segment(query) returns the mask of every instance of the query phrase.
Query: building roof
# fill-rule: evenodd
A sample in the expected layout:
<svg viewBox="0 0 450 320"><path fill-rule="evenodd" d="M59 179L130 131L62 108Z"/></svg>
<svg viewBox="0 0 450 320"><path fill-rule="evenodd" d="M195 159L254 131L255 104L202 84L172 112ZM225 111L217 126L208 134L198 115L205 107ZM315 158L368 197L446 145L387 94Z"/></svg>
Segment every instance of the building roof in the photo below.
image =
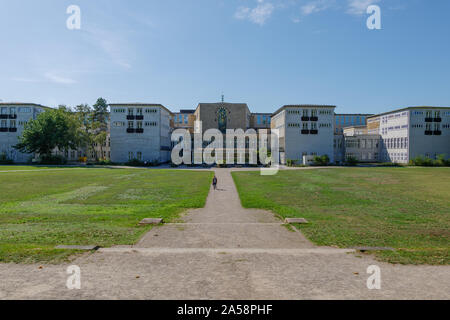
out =
<svg viewBox="0 0 450 320"><path fill-rule="evenodd" d="M375 114L370 114L354 113L335 113L336 116L372 116Z"/></svg>
<svg viewBox="0 0 450 320"><path fill-rule="evenodd" d="M272 116L273 116L279 113L285 109L288 108L298 107L303 108L336 108L336 106L332 105L317 105L309 104L305 104L303 105L285 105L283 106L273 113L272 112Z"/></svg>
<svg viewBox="0 0 450 320"><path fill-rule="evenodd" d="M5 106L10 106L8 105L17 106L31 106L40 107L48 109L53 109L50 107L34 103L15 102L0 102L0 105Z"/></svg>
<svg viewBox="0 0 450 320"><path fill-rule="evenodd" d="M368 118L372 118L381 116L393 113L395 113L408 110L423 109L429 109L433 110L440 109L449 109L450 111L450 107L442 107L424 106L414 106L410 107L407 107L399 109L394 110L387 112L382 113L371 116Z"/></svg>
<svg viewBox="0 0 450 320"><path fill-rule="evenodd" d="M133 102L131 103L110 103L109 106L112 107L121 107L130 106L149 107L160 107L164 109L172 115L173 115L173 112L161 104L155 103L147 103Z"/></svg>

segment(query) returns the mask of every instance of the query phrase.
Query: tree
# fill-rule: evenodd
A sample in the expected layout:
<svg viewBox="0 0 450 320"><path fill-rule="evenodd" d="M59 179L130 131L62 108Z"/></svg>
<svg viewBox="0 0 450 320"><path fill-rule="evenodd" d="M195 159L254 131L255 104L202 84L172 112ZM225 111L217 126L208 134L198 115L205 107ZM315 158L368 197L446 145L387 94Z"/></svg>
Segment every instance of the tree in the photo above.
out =
<svg viewBox="0 0 450 320"><path fill-rule="evenodd" d="M19 138L19 143L13 147L23 153L37 153L42 156L50 157L55 148L66 151L70 149L76 149L80 144L81 138L78 124L72 112L66 107L60 107L60 108L47 111L42 113L34 120L29 121L25 126L23 133Z"/></svg>
<svg viewBox="0 0 450 320"><path fill-rule="evenodd" d="M102 98L98 98L96 102L93 106L93 122L97 123L99 128L105 131L107 131L107 127L109 118L108 105L106 100Z"/></svg>
<svg viewBox="0 0 450 320"><path fill-rule="evenodd" d="M102 98L98 98L96 103L93 105L92 128L91 126L92 134L92 141L100 147L100 152L103 156L103 147L106 146L107 138L108 126L109 118L108 105L106 100ZM97 153L95 153L97 159Z"/></svg>

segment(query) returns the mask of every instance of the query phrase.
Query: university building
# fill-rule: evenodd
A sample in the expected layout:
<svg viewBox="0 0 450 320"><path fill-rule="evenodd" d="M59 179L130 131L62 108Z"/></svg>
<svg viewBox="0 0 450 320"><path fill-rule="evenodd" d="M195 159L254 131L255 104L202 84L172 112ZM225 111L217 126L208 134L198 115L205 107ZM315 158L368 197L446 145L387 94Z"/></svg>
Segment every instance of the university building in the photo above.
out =
<svg viewBox="0 0 450 320"><path fill-rule="evenodd" d="M332 163L344 163L349 156L361 162L389 162L406 163L418 156L434 158L443 153L450 158L450 107L409 107L376 115L368 114L335 114L336 106L326 105L284 105L273 113L252 113L246 103L199 103L195 109L188 109L173 113L162 104L144 103L132 103L110 104L109 138L105 146L97 146L91 156L82 150L67 150L60 153L75 163L82 155L91 158L110 158L111 162L123 163L133 159L141 161L165 163L171 161L171 151L174 145L171 139L172 132L177 129L186 129L193 133L196 121L201 121L203 134L207 129L217 129L225 135L227 129L254 129L259 136L263 129L267 131L270 139L271 130L277 129L279 133L280 161L284 165L289 159L303 164L304 156L328 155ZM17 162L27 162L32 155L22 154L13 148L22 132L24 124L49 108L38 104L22 103L0 103L0 153ZM270 145L258 146L269 149Z"/></svg>

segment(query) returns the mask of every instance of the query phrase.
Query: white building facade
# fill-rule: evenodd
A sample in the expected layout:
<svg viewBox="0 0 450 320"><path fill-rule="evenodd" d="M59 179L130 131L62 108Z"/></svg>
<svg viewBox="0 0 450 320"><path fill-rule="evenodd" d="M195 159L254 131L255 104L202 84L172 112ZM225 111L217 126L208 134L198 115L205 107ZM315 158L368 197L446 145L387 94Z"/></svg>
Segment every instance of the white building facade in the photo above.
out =
<svg viewBox="0 0 450 320"><path fill-rule="evenodd" d="M166 108L159 104L152 104L133 103L129 104L110 104L110 128L111 162L123 163L135 159L144 162L153 162L164 163L170 161L171 141L171 123L172 113Z"/></svg>
<svg viewBox="0 0 450 320"><path fill-rule="evenodd" d="M368 118L370 122L379 123L378 131L382 138L381 161L385 162L406 163L419 156L435 159L442 154L450 159L450 108L438 107L411 107L381 114ZM371 132L375 131L377 127L372 127Z"/></svg>
<svg viewBox="0 0 450 320"><path fill-rule="evenodd" d="M326 155L330 158L330 162L334 162L334 150L333 146L334 136L334 125L335 119L334 114L335 106L311 105L286 105L281 108L272 115L272 129L278 129L280 133L280 158L283 165L288 160L292 160L298 163L302 163L304 156L321 156Z"/></svg>

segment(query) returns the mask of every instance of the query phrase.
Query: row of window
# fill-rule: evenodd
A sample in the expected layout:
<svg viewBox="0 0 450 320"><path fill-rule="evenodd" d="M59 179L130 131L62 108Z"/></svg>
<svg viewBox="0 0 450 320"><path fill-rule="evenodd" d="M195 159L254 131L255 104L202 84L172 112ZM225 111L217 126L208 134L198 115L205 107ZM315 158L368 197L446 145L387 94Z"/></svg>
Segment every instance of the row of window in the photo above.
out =
<svg viewBox="0 0 450 320"><path fill-rule="evenodd" d="M401 138L393 138L385 139L385 144L387 149L407 149L408 147L408 139L407 137L403 137Z"/></svg>
<svg viewBox="0 0 450 320"><path fill-rule="evenodd" d="M431 123L427 123L426 125L426 129L424 130L428 131L432 131L434 128L434 131L440 131L441 129L441 125L440 123L436 123L432 124Z"/></svg>
<svg viewBox="0 0 450 320"><path fill-rule="evenodd" d="M300 110L288 110L288 114L296 114L300 115L300 114L304 117L309 117L309 116L313 117L317 117L318 113L319 112L315 109L311 110L307 109L304 109ZM330 113L331 115L331 110ZM323 114L322 112L321 114Z"/></svg>
<svg viewBox="0 0 450 320"><path fill-rule="evenodd" d="M8 124L8 120L1 120L0 123L0 127L3 128L16 128L16 122L17 124L16 120L9 120L9 127ZM19 124L24 123L24 121L19 121Z"/></svg>
<svg viewBox="0 0 450 320"><path fill-rule="evenodd" d="M384 135L391 131L395 131L408 129L408 125L402 125L400 126L399 124L399 126L384 128L382 128L382 134Z"/></svg>
<svg viewBox="0 0 450 320"><path fill-rule="evenodd" d="M300 123L288 123L288 127L291 127L298 128L302 127L303 130L309 130L309 126L308 122L303 122L301 127ZM322 123L318 125L321 128L330 128L333 126L329 123ZM311 123L311 130L316 130L317 128L317 123L313 123L315 122Z"/></svg>
<svg viewBox="0 0 450 320"><path fill-rule="evenodd" d="M361 125L365 125L366 119L366 117L364 116L354 116L340 115L336 115L335 117L336 125L339 126L345 125L346 126Z"/></svg>
<svg viewBox="0 0 450 320"><path fill-rule="evenodd" d="M31 113L31 107L20 107L16 109L16 107L10 107L8 111L8 107L1 107L0 112L0 114L4 115L11 114L16 114L16 110L18 110L19 113Z"/></svg>
<svg viewBox="0 0 450 320"><path fill-rule="evenodd" d="M356 148L367 149L378 148L379 146L379 140L367 139L349 139L351 140L346 140L346 142L345 144L347 148Z"/></svg>
<svg viewBox="0 0 450 320"><path fill-rule="evenodd" d="M136 111L136 115L143 115L144 111L146 113L157 113L157 109L153 108L131 108L125 109L127 108L114 108L113 111L115 113L126 113L126 110L128 110L128 115L135 115L135 109Z"/></svg>
<svg viewBox="0 0 450 320"><path fill-rule="evenodd" d="M182 124L185 123L183 124L188 124L189 119L189 115L187 114L179 114L174 116L174 123Z"/></svg>
<svg viewBox="0 0 450 320"><path fill-rule="evenodd" d="M142 128L143 126L143 125L147 127L150 126L158 126L158 123L154 121L144 121L146 122L140 121L136 121L136 128ZM113 126L116 127L125 127L126 123L121 121L115 121L117 122L113 122ZM128 128L135 128L134 121L128 121Z"/></svg>

